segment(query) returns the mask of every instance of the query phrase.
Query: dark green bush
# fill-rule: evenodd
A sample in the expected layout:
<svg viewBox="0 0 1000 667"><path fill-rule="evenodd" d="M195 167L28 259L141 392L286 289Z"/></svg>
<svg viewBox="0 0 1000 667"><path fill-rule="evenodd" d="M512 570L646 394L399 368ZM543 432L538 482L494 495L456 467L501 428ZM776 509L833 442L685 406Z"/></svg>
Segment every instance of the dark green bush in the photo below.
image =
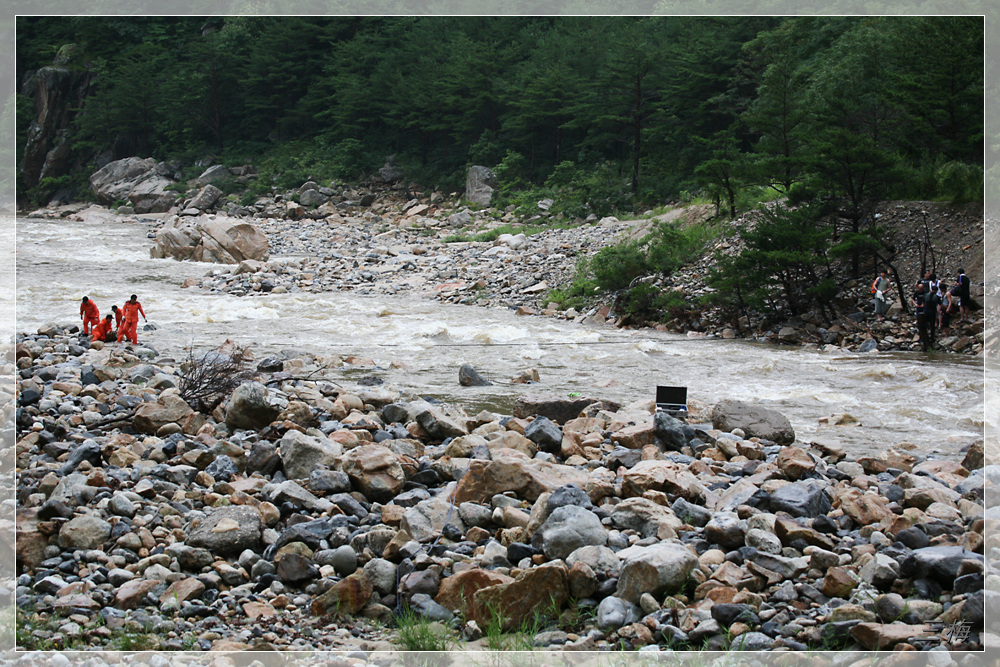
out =
<svg viewBox="0 0 1000 667"><path fill-rule="evenodd" d="M689 304L674 290L664 290L654 285L640 282L620 297L618 310L633 320L641 323L669 321L677 312L689 309Z"/></svg>
<svg viewBox="0 0 1000 667"><path fill-rule="evenodd" d="M974 165L953 161L944 164L936 172L938 196L946 198L955 204L961 204L973 201L983 201L983 169L978 165Z"/></svg>
<svg viewBox="0 0 1000 667"><path fill-rule="evenodd" d="M651 265L643 248L638 243L632 242L603 248L592 258L591 267L596 283L603 291L614 291L626 288L636 279L650 273Z"/></svg>

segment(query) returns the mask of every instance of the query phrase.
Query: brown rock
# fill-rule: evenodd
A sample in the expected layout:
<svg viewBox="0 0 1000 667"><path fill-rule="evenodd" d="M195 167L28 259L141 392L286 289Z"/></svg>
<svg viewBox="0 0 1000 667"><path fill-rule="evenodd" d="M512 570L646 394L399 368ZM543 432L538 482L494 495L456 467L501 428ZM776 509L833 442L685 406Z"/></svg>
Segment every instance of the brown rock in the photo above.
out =
<svg viewBox="0 0 1000 667"><path fill-rule="evenodd" d="M865 473L869 475L877 475L886 471L889 467L884 460L882 460L870 457L860 457L857 462L862 466Z"/></svg>
<svg viewBox="0 0 1000 667"><path fill-rule="evenodd" d="M725 586L720 583L713 580L709 580L697 588L695 594L695 599L699 598L698 592L704 590L703 598L709 600L714 604L725 604L732 603L738 591L734 588L729 586ZM703 587L708 587L712 587L703 589Z"/></svg>
<svg viewBox="0 0 1000 667"><path fill-rule="evenodd" d="M925 625L885 624L863 622L852 627L850 631L852 635L865 649L872 650L886 649L930 633L930 627Z"/></svg>
<svg viewBox="0 0 1000 667"><path fill-rule="evenodd" d="M275 608L269 604L256 602L243 603L242 608L247 617L252 621L258 618L270 618L275 616L276 612Z"/></svg>
<svg viewBox="0 0 1000 667"><path fill-rule="evenodd" d="M718 567L712 575L711 579L716 580L730 586L734 586L746 576L746 574L741 567L730 561L726 561Z"/></svg>
<svg viewBox="0 0 1000 667"><path fill-rule="evenodd" d="M822 583L821 589L824 595L831 597L849 598L851 593L857 586L858 582L852 575L849 570L842 567L833 567L827 573Z"/></svg>
<svg viewBox="0 0 1000 667"><path fill-rule="evenodd" d="M804 449L796 447L785 447L780 452L776 461L777 465L789 480L798 480L815 469L815 462Z"/></svg>
<svg viewBox="0 0 1000 667"><path fill-rule="evenodd" d="M15 544L16 562L19 572L29 572L35 569L45 559L44 551L48 543L47 537L41 534L38 528L37 509L17 509L15 524Z"/></svg>
<svg viewBox="0 0 1000 667"><path fill-rule="evenodd" d="M570 569L568 575L568 581L570 593L573 598L578 600L590 597L595 591L597 587L597 579L596 575L590 566L581 561L576 561Z"/></svg>
<svg viewBox="0 0 1000 667"><path fill-rule="evenodd" d="M514 579L506 575L491 571L476 568L455 574L442 580L439 591L435 597L435 601L451 611L460 611L463 616L468 618L474 597L476 592L487 587L512 583Z"/></svg>
<svg viewBox="0 0 1000 667"><path fill-rule="evenodd" d="M81 594L70 594L61 596L54 601L53 605L55 609L64 613L75 612L79 611L94 612L100 609L102 605L93 599L89 595Z"/></svg>
<svg viewBox="0 0 1000 667"><path fill-rule="evenodd" d="M904 490L904 499L907 505L923 510L925 510L934 503L942 503L951 507L955 507L956 502L960 499L960 495L952 490L942 487L938 488L909 488Z"/></svg>
<svg viewBox="0 0 1000 667"><path fill-rule="evenodd" d="M359 446L345 453L341 461L342 469L350 478L355 487L369 499L378 502L386 503L401 491L406 478L399 460L391 450L381 445L373 445Z"/></svg>
<svg viewBox="0 0 1000 667"><path fill-rule="evenodd" d="M962 466L967 470L970 471L982 468L984 464L984 444L981 440L975 442L971 445L962 462Z"/></svg>
<svg viewBox="0 0 1000 667"><path fill-rule="evenodd" d="M175 424L179 425L187 419L194 411L185 401L175 394L170 394L159 397L156 402L145 402L140 405L135 414L132 421L133 426L138 432L154 434L162 427L167 424Z"/></svg>
<svg viewBox="0 0 1000 667"><path fill-rule="evenodd" d="M775 534L781 541L783 546L788 546L797 539L803 539L807 544L827 550L834 550L834 544L829 538L812 528L801 524L789 517L779 515L775 521Z"/></svg>
<svg viewBox="0 0 1000 667"><path fill-rule="evenodd" d="M648 490L655 490L681 496L688 500L695 501L701 504L709 493L707 488L700 483L697 477L684 467L670 461L649 460L641 461L623 474L622 481L622 493L624 497L641 496Z"/></svg>
<svg viewBox="0 0 1000 667"><path fill-rule="evenodd" d="M474 594L471 616L481 627L486 627L495 615L499 615L502 627L506 630L512 630L528 619L537 611L550 608L551 606L560 607L569 599L568 570L562 561L555 561L524 571L511 583L501 584L481 589Z"/></svg>
<svg viewBox="0 0 1000 667"><path fill-rule="evenodd" d="M155 580L141 579L135 579L126 582L119 587L115 597L115 607L126 610L136 608L150 591L154 589L160 582Z"/></svg>
<svg viewBox="0 0 1000 667"><path fill-rule="evenodd" d="M199 597L205 590L205 584L195 577L187 577L172 583L160 597L158 601L162 604L168 601L176 601L176 604L179 608L180 603L186 600Z"/></svg>
<svg viewBox="0 0 1000 667"><path fill-rule="evenodd" d="M371 583L362 572L355 572L335 584L328 590L313 601L311 609L314 615L319 616L328 614L337 615L354 615L361 611L370 599L374 590Z"/></svg>
<svg viewBox="0 0 1000 667"><path fill-rule="evenodd" d="M849 487L840 491L835 492L834 507L838 507L860 525L864 526L879 522L894 515L888 507L888 501L882 496L872 493L867 493L853 487Z"/></svg>
<svg viewBox="0 0 1000 667"><path fill-rule="evenodd" d="M498 493L513 491L521 498L534 502L541 493L553 491L567 484L575 484L589 493L593 485L587 472L569 466L546 462L519 456L511 451L499 454L491 461L471 460L468 471L459 482L456 491L456 503L469 502L485 502ZM596 502L600 499L591 494L591 501Z"/></svg>
<svg viewBox="0 0 1000 667"><path fill-rule="evenodd" d="M579 417L581 412L590 405L600 403L611 412L617 411L621 407L613 402L592 398L566 399L559 397L532 395L524 395L517 400L512 411L513 416L519 418L528 418L534 416L544 416L560 424Z"/></svg>
<svg viewBox="0 0 1000 667"><path fill-rule="evenodd" d="M627 427L611 434L611 440L613 444L617 444L629 449L640 449L654 442L655 436L652 422L648 422Z"/></svg>

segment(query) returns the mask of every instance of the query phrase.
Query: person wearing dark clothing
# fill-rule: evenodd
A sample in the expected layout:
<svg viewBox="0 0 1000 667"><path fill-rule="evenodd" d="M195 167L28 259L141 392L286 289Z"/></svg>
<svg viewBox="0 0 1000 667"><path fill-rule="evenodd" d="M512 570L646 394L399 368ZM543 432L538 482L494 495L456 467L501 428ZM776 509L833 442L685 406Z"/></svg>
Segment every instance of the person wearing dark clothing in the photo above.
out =
<svg viewBox="0 0 1000 667"><path fill-rule="evenodd" d="M924 283L918 282L912 300L915 311L919 338L923 350L927 352L930 348L930 342L928 336L928 325L927 320L924 287Z"/></svg>
<svg viewBox="0 0 1000 667"><path fill-rule="evenodd" d="M935 274L928 272L925 281L920 281L923 285L924 304L925 318L928 335L929 344L933 347L936 335L938 306L940 302L937 292L938 292L939 282L936 278Z"/></svg>
<svg viewBox="0 0 1000 667"><path fill-rule="evenodd" d="M939 285L938 323L938 327L944 335L948 335L951 315L953 306L953 298L947 284L942 281Z"/></svg>
<svg viewBox="0 0 1000 667"><path fill-rule="evenodd" d="M965 274L964 269L959 268L956 280L956 286L958 289L960 317L959 322L971 321L969 316L971 303L970 284L970 280Z"/></svg>

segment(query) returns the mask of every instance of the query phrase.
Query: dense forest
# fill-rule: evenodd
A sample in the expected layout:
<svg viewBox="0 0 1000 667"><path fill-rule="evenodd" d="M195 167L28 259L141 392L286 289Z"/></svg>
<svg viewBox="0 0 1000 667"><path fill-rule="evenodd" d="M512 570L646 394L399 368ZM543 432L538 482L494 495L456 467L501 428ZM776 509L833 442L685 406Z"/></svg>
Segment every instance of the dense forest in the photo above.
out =
<svg viewBox="0 0 1000 667"><path fill-rule="evenodd" d="M193 166L210 158L227 165L252 163L260 175L258 190L299 185L306 179L352 179L373 173L392 154L411 180L424 186L459 191L471 163L496 168L508 204L547 188L565 193L558 203L568 215L620 211L696 196L709 197L731 213L775 197L835 199L848 216L857 216L865 203L877 198L980 199L983 153L983 19L979 17L245 17L22 17L17 20L18 150L22 155L38 112L33 76L55 63L85 77L78 103L69 111L63 173L38 173L21 165L18 191L21 206L46 203L58 189L87 196L86 177L108 160L135 155Z"/></svg>

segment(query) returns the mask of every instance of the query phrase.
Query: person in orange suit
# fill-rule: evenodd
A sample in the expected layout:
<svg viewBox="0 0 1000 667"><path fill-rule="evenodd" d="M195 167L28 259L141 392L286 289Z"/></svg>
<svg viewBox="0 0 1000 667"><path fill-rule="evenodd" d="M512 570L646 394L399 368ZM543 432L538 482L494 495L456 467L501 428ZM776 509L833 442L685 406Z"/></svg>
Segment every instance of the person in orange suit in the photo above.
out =
<svg viewBox="0 0 1000 667"><path fill-rule="evenodd" d="M116 329L120 328L124 316L123 311L119 309L117 305L112 305L111 309L115 317L115 327Z"/></svg>
<svg viewBox="0 0 1000 667"><path fill-rule="evenodd" d="M109 334L113 334L112 327L112 315L108 314L99 324L93 327L92 332L92 341L97 341L108 342Z"/></svg>
<svg viewBox="0 0 1000 667"><path fill-rule="evenodd" d="M132 294L129 301L125 303L122 309L124 313L123 323L119 330L117 341L120 342L124 339L130 340L133 344L137 344L137 337L136 332L139 314L146 322L146 317L141 305L137 300L137 295Z"/></svg>
<svg viewBox="0 0 1000 667"><path fill-rule="evenodd" d="M87 296L83 296L80 308L80 316L83 321L83 332L85 335L90 333L91 327L97 326L100 321L100 317L99 310L95 302L91 301Z"/></svg>

